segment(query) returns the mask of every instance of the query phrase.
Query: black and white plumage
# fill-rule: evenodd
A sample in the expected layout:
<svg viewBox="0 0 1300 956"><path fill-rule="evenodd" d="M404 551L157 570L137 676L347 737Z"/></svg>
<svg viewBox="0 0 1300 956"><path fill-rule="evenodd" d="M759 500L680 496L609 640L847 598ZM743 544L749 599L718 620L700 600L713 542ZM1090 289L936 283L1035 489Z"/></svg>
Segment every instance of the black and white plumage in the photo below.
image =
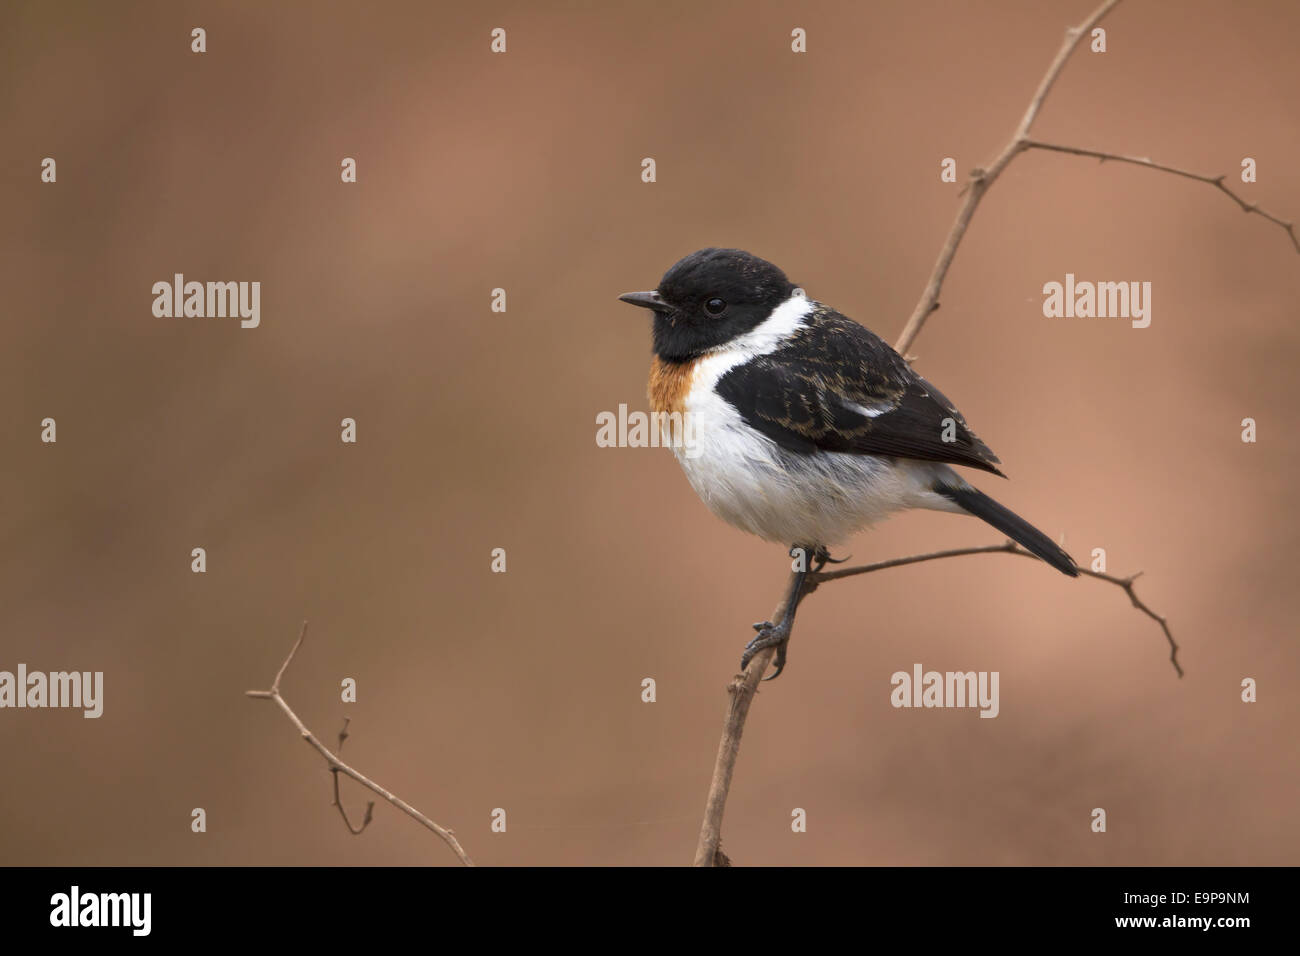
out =
<svg viewBox="0 0 1300 956"><path fill-rule="evenodd" d="M705 249L686 257L668 270L655 293L632 293L623 299L655 310L655 363L650 381L653 410L690 413L700 449L690 458L679 445L676 452L696 493L724 520L762 537L789 545L830 546L892 512L912 507L972 513L988 521L1067 574L1075 573L1074 563L1050 539L976 491L949 466L962 465L1001 475L998 458L971 430L956 407L878 336L827 306L805 298L775 265L739 250Z"/></svg>
<svg viewBox="0 0 1300 956"><path fill-rule="evenodd" d="M969 484L952 466L965 466L1001 475L998 458L969 428L960 412L881 338L833 309L805 297L775 265L741 250L708 248L690 254L668 270L654 292L627 293L621 300L652 310L654 353L648 392L654 412L682 413L691 417L696 448L673 447L692 487L715 514L731 524L769 540L820 552L894 512L915 507L978 516L1066 575L1078 575L1073 560L1046 535Z"/></svg>

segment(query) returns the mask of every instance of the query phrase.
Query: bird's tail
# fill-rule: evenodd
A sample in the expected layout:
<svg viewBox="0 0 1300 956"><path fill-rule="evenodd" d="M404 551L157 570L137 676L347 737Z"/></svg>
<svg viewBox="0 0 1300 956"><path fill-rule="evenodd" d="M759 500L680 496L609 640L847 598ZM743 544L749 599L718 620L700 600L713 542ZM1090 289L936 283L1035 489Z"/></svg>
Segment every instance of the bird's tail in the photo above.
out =
<svg viewBox="0 0 1300 956"><path fill-rule="evenodd" d="M1048 537L1023 519L991 498L969 485L960 486L939 483L934 486L935 492L950 500L969 513L983 520L1064 574L1074 577L1078 575L1077 567L1071 557Z"/></svg>

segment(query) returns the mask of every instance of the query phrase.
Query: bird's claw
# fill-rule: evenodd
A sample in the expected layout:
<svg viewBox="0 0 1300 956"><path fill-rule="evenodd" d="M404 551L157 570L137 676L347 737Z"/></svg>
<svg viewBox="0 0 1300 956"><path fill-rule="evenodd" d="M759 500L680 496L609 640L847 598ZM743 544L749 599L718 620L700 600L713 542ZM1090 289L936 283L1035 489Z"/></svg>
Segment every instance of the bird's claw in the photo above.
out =
<svg viewBox="0 0 1300 956"><path fill-rule="evenodd" d="M773 663L774 672L763 680L771 680L779 676L785 666L790 627L786 624L773 625L769 620L752 625L759 634L746 645L741 662L741 671L745 669L756 653L770 647L776 647L776 654Z"/></svg>
<svg viewBox="0 0 1300 956"><path fill-rule="evenodd" d="M838 559L831 558L828 548L820 547L814 551L814 566L811 570L815 573L820 572L826 564L841 564L845 563L851 559L851 555Z"/></svg>

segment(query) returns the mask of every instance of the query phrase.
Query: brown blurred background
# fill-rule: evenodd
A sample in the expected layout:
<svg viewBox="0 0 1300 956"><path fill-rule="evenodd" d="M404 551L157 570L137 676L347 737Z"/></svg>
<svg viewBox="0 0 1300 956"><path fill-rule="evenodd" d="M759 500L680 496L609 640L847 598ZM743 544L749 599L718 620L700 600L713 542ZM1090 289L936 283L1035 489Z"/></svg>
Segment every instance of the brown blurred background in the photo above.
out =
<svg viewBox="0 0 1300 956"><path fill-rule="evenodd" d="M894 341L916 300L959 204L938 163L955 156L961 181L1005 143L1063 35L1093 2L980 3L274 4L7 4L0 17L5 313L1 343L0 668L104 670L105 713L0 710L0 862L12 864L453 864L445 846L385 804L364 837L349 837L330 804L329 773L273 706L242 695L269 682L305 617L310 637L284 683L285 697L326 741L352 717L344 757L457 833L480 864L682 864L691 861L731 676L753 621L769 616L787 576L784 552L713 519L663 449L598 449L595 414L645 404L647 317L615 301L701 245L739 245L775 261L809 291ZM1113 572L1146 571L1139 592L1172 622L1188 676L1176 679L1161 632L1114 587L997 555L921 565L825 587L802 608L786 676L763 689L747 727L723 839L738 864L1276 864L1297 862L1297 646L1296 370L1300 259L1282 231L1197 182L1075 157L1028 153L988 193L920 342L918 369L952 397L1013 478L977 482L1085 558L1104 546ZM1299 10L1294 3L1129 2L1107 19L1108 53L1076 53L1035 128L1043 138L1146 156L1236 180L1243 155L1258 159L1259 182L1240 189L1279 215L1300 218ZM912 666L1001 671L1001 717L889 707L889 674ZM1044 319L1041 287L1070 271L1082 279L1152 281L1154 321ZM178 272L196 280L261 280L263 322L153 318L151 285ZM851 543L862 561L1000 539L977 521L925 513L899 517ZM342 157L357 158L359 183L339 182ZM341 418L358 420L358 444L339 442ZM1245 676L1259 680L1259 703L1239 702ZM1239 441L1243 417L1258 419L1258 444ZM57 445L39 442L43 417L58 420ZM508 29L508 53L488 52L495 26ZM508 833L488 832L494 807L508 810ZM358 703L339 702L342 678L358 680ZM38 180L44 156L57 159L58 184ZM808 811L808 833L790 833L791 808ZM192 27L207 29L207 54L190 53ZM1089 832L1095 806L1109 811L1109 832ZM807 29L808 53L790 53L792 28ZM639 181L644 156L658 160L658 183ZM508 313L489 311L494 286L508 290ZM208 833L190 833L193 807L207 809ZM489 572L494 547L507 549L507 574ZM657 679L658 703L639 700L645 676ZM202 546L209 571L190 572L190 549Z"/></svg>

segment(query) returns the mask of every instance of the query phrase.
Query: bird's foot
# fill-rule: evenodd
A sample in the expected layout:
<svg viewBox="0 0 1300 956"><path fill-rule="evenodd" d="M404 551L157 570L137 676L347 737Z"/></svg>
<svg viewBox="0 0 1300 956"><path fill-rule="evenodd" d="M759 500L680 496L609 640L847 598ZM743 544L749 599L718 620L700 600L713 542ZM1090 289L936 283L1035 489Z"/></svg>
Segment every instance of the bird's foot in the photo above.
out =
<svg viewBox="0 0 1300 956"><path fill-rule="evenodd" d="M846 562L851 559L851 556L839 559L832 558L828 549L824 546L820 546L815 549L813 556L815 564L812 569L813 573L819 572L824 568L826 564L841 564Z"/></svg>
<svg viewBox="0 0 1300 956"><path fill-rule="evenodd" d="M764 678L765 681L774 679L779 676L784 669L786 661L788 642L791 632L790 622L788 618L779 625L773 625L769 620L752 625L759 634L746 645L742 658L741 665L742 672L756 653L766 648L775 647L776 653L773 662L773 674Z"/></svg>

